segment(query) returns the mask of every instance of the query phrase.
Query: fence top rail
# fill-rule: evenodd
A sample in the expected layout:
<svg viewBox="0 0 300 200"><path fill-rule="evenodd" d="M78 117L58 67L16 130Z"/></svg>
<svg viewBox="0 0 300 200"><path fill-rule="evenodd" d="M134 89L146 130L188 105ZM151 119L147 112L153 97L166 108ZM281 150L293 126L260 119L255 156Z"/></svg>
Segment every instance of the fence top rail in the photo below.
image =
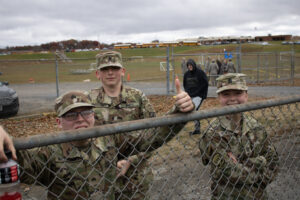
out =
<svg viewBox="0 0 300 200"><path fill-rule="evenodd" d="M68 142L77 140L81 140L89 138L93 138L103 136L128 132L136 130L146 129L150 128L170 125L178 123L182 123L190 121L197 120L225 115L229 114L242 112L260 109L277 106L294 103L300 102L300 95L294 95L289 97L276 99L253 102L234 106L230 106L218 108L185 114L180 113L176 114L153 118L144 119L124 122L119 123L115 124L103 125L91 128L76 130L67 131L63 131L51 134L47 134L31 136L26 138L13 138L14 144L16 149L27 149L55 144Z"/></svg>
<svg viewBox="0 0 300 200"><path fill-rule="evenodd" d="M284 53L290 54L293 52L291 51L280 51L276 52L278 51L274 52L241 52L242 54L247 55L271 55L279 53L283 54ZM220 55L224 55L225 53L223 52L218 52L214 53L201 53L185 54L172 54L172 56L201 56ZM240 52L232 51L226 53L229 53L230 53L234 55L240 54Z"/></svg>

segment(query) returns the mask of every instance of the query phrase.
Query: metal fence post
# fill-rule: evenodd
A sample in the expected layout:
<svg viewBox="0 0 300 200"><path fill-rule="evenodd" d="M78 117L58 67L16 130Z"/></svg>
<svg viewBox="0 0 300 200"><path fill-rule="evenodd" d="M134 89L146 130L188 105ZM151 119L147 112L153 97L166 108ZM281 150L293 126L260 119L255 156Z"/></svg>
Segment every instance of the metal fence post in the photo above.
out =
<svg viewBox="0 0 300 200"><path fill-rule="evenodd" d="M259 77L260 69L259 71L260 67L260 55L258 52L257 57L257 83L259 83L260 75Z"/></svg>
<svg viewBox="0 0 300 200"><path fill-rule="evenodd" d="M295 55L294 52L294 44L292 44L291 60L291 82L293 87L294 85L294 72L295 68L294 55Z"/></svg>
<svg viewBox="0 0 300 200"><path fill-rule="evenodd" d="M174 47L172 45L172 50L171 63L172 69L173 67L172 74L172 89L171 90L172 92L176 92L175 89L175 69L174 58L173 53L174 55L173 49L174 51Z"/></svg>
<svg viewBox="0 0 300 200"><path fill-rule="evenodd" d="M241 73L241 41L239 41L239 44L237 48L237 61L238 65L237 69L238 73Z"/></svg>
<svg viewBox="0 0 300 200"><path fill-rule="evenodd" d="M275 68L276 66L275 72L276 70L276 80L277 82L279 77L278 77L279 63L279 59L278 52L275 53L276 59L275 57L276 64Z"/></svg>
<svg viewBox="0 0 300 200"><path fill-rule="evenodd" d="M58 53L56 50L55 57L55 65L56 69L55 67L56 71L56 94L58 98L59 96L59 86L58 71L58 57L57 53Z"/></svg>
<svg viewBox="0 0 300 200"><path fill-rule="evenodd" d="M167 92L168 96L170 92L169 81L170 77L168 76L170 76L169 71L169 47L168 45L166 49L167 53L166 51L167 54L166 59L167 69L166 74L167 72L167 87L166 85L167 89Z"/></svg>

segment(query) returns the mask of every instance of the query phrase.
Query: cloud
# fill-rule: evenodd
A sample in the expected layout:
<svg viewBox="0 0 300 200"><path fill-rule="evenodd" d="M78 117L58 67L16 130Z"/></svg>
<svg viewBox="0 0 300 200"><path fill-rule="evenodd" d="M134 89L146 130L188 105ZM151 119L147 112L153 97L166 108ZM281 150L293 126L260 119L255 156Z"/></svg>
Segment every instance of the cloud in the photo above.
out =
<svg viewBox="0 0 300 200"><path fill-rule="evenodd" d="M148 42L154 39L167 40L172 40L187 37L233 35L251 35L253 36L263 34L287 34L300 35L299 23L300 13L299 14L300 1L294 0L275 0L271 1L263 0L248 0L244 1L234 0L228 1L222 0L206 1L202 2L197 0L146 0L142 1L138 0L113 0L109 1L99 0L66 0L62 1L56 0L10 0L12 1L1 1L0 15L1 19L0 26L0 46L30 45L70 39L92 39L107 43L118 42Z"/></svg>

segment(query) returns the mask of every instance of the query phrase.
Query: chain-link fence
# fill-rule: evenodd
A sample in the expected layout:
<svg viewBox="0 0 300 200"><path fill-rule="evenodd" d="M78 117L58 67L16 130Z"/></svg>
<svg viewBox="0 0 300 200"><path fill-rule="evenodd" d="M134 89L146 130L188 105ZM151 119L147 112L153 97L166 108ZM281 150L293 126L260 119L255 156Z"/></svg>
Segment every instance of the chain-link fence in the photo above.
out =
<svg viewBox="0 0 300 200"><path fill-rule="evenodd" d="M217 199L227 199L230 195L239 199L246 196L250 199L263 199L267 193L270 199L298 199L300 192L299 188L300 176L300 125L299 121L300 111L299 105L300 99L299 95L281 99L276 99L195 112L188 114L180 114L100 126L85 130L67 131L54 134L33 136L29 138L15 139L14 143L19 152L18 157L21 168L21 180L28 185L22 185L24 199L44 199L48 198L57 199L177 199L211 199L213 195ZM117 162L124 159L132 161L131 165L125 176L118 177ZM201 135L190 135L193 125L192 120L201 120ZM69 142L88 139L92 138L90 145L83 147L75 147ZM243 113L243 118L234 124L230 117L237 113Z"/></svg>
<svg viewBox="0 0 300 200"><path fill-rule="evenodd" d="M0 60L0 70L2 73L1 80L6 80L13 84L20 83L37 83L64 82L82 82L97 81L95 74L95 58L90 55L85 58L77 58L72 54L66 54L61 53L59 56L49 55L45 55L45 59L36 59ZM182 54L175 54L171 48L165 52L165 56L124 56L123 60L126 71L123 81L159 81L168 83L174 80L175 74L182 75L186 68L181 66L184 58L186 62L189 58L193 58L204 71L209 58L218 60L221 62L224 58L225 53L204 53ZM247 53L231 52L232 60L237 71L247 74L250 81L254 83L279 82L283 80L289 80L292 84L294 79L300 77L300 57L297 57L293 51L287 51L283 52L265 52ZM170 88L175 86L169 85Z"/></svg>
<svg viewBox="0 0 300 200"><path fill-rule="evenodd" d="M249 83L268 83L272 82L279 83L283 81L289 81L292 85L295 78L300 78L300 57L295 56L294 52L290 51L285 52L262 52L244 53L232 52L231 55L232 62L237 72L245 73L249 78ZM178 73L182 75L188 70L184 67L187 60L191 58L196 62L201 69L207 72L208 77L220 76L218 75L208 73L210 63L211 63L214 58L220 69L225 58L223 53L199 53L194 54L172 54L171 61L176 68ZM226 58L227 64L228 66L228 58Z"/></svg>

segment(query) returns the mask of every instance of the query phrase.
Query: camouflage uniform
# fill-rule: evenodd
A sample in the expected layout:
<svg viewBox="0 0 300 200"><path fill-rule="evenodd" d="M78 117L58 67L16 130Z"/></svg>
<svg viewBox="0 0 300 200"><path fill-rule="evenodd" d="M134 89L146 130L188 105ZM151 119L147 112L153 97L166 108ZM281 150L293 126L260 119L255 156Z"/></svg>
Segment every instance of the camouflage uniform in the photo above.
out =
<svg viewBox="0 0 300 200"><path fill-rule="evenodd" d="M205 63L204 73L205 72L207 75L209 72L209 67L211 62L211 58L209 56L207 60Z"/></svg>
<svg viewBox="0 0 300 200"><path fill-rule="evenodd" d="M116 163L117 161L111 147L103 147L102 142L97 139L95 139L90 145L83 149L79 148L67 143L54 145L28 150L18 151L18 161L22 167L21 182L28 184L40 184L48 188L48 199L60 199L69 200L85 199L89 198L94 199L108 199L115 200L114 187L117 172L116 169ZM34 177L37 177L35 181Z"/></svg>
<svg viewBox="0 0 300 200"><path fill-rule="evenodd" d="M221 68L220 72L221 70L220 74L224 74L228 73L228 66L227 61L225 58L222 62Z"/></svg>
<svg viewBox="0 0 300 200"><path fill-rule="evenodd" d="M118 134L108 137L99 138L106 145L110 145L115 147L115 154L118 155L118 160L125 159L129 156L131 156L131 167L124 177L120 177L117 182L119 191L116 194L116 199L147 199L149 195L148 191L153 180L153 176L151 168L147 167L150 164L146 161L151 155L151 151L152 151L171 139L182 129L185 123L181 123L171 127L166 126L166 127L155 128L132 132L128 133ZM90 95L91 102L95 106L94 110L95 114L95 125L109 124L127 121L149 118L156 116L154 109L149 100L142 91L122 85L121 91L119 97L109 97L104 91L103 87L91 90ZM121 55L115 54L101 55L101 54L97 56L97 65L99 70L103 66L115 66L115 63L109 61ZM169 113L177 112L176 106ZM116 58L115 60L121 60L120 58ZM113 58L106 58L110 56Z"/></svg>
<svg viewBox="0 0 300 200"><path fill-rule="evenodd" d="M51 199L93 199L115 199L115 184L117 171L116 168L117 159L114 152L114 147L104 144L103 140L98 139L90 139L88 145L78 147L70 143L65 143L53 145L27 150L18 151L18 161L22 167L21 182L29 184L39 184L46 187L48 191L48 198ZM55 107L58 117L62 117L71 110L75 108L88 107L91 109L94 107L90 102L86 92L78 91L73 91L67 93L56 99ZM94 118L92 121L91 127L94 124Z"/></svg>
<svg viewBox="0 0 300 200"><path fill-rule="evenodd" d="M182 58L181 67L182 71L182 75L183 74L188 70L186 66L186 62L185 58Z"/></svg>
<svg viewBox="0 0 300 200"><path fill-rule="evenodd" d="M227 66L228 69L228 73L236 73L236 68L235 70L234 64L230 59Z"/></svg>
<svg viewBox="0 0 300 200"><path fill-rule="evenodd" d="M204 165L210 164L211 168L210 171L212 178L212 183L211 187L212 195L212 199L267 199L267 195L265 189L270 182L273 181L278 172L278 156L274 146L272 145L264 128L252 117L241 113L240 129L226 116L219 117L212 122L207 130L201 137L199 144L202 157L202 161ZM247 90L243 74L228 74L218 78L218 89L217 93L230 89ZM237 164L227 155L229 151L237 158Z"/></svg>
<svg viewBox="0 0 300 200"><path fill-rule="evenodd" d="M147 160L151 155L151 151L158 148L164 143L171 139L182 129L185 124L178 124L172 127L172 133L170 127L164 127L126 133L114 135L109 137L99 138L101 140L105 140L104 144L115 146L115 154L119 156L118 161L129 156L133 158L132 166L128 172L126 177L122 177L118 178L119 190L118 194L121 199L143 199L148 197L147 192L153 180L153 175L151 169L145 166L148 166ZM119 97L110 97L106 95L103 88L92 90L90 94L92 104L95 105L94 111L95 113L96 125L117 123L120 122L155 117L155 112L147 97L141 91L123 85L122 90ZM169 112L176 112L176 108Z"/></svg>
<svg viewBox="0 0 300 200"><path fill-rule="evenodd" d="M217 64L214 59L213 59L209 66L209 77L210 77L209 79L211 80L211 84L212 86L216 86L216 79L218 75L219 68Z"/></svg>

